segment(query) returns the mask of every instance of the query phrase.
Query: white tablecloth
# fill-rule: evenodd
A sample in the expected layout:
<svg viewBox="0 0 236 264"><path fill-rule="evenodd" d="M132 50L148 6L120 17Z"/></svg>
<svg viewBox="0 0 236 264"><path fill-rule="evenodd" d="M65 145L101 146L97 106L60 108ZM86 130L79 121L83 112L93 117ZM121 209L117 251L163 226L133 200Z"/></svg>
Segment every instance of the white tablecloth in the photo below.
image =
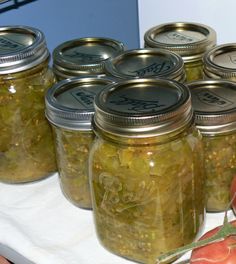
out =
<svg viewBox="0 0 236 264"><path fill-rule="evenodd" d="M99 243L96 237L93 222L92 211L80 209L71 204L62 194L60 188L57 173L47 179L39 182L21 185L0 184L0 255L4 255L17 264L26 264L30 263L43 264L122 264L135 263L112 254L103 248ZM223 212L216 214L207 214L206 223L204 230L205 231L223 223ZM189 256L189 252L175 263L185 263ZM230 219L234 218L233 214L230 210L229 215Z"/></svg>

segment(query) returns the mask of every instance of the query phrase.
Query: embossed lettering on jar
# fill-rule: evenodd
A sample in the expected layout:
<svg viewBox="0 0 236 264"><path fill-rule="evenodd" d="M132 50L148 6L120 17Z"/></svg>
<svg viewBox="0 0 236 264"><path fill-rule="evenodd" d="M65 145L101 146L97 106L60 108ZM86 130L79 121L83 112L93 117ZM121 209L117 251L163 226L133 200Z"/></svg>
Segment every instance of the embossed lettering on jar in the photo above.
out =
<svg viewBox="0 0 236 264"><path fill-rule="evenodd" d="M203 141L205 161L206 189L207 211L225 211L229 205L230 199L230 186L233 178L236 174L236 103L236 85L233 81L219 80L205 80L203 81L193 82L188 84L192 94L193 106L196 114L195 119L196 124L203 136Z"/></svg>
<svg viewBox="0 0 236 264"><path fill-rule="evenodd" d="M46 95L46 115L52 126L54 132L60 183L64 195L75 205L80 207L89 209L92 207L91 203L87 167L88 169L88 156L89 150L94 138L94 134L91 127L91 118L94 112L93 102L95 94L97 93L107 85L113 82L110 78L105 78L97 77L77 77L64 80L59 82L49 89Z"/></svg>
<svg viewBox="0 0 236 264"><path fill-rule="evenodd" d="M114 253L126 258L143 263L155 263L155 258L163 253L193 241L202 226L204 219L204 187L202 145L200 132L194 127L190 95L189 90L182 84L172 81L157 79L136 79L123 81L110 85L95 97L95 113L93 121L94 130L97 136L91 148L89 162L89 173L95 223L98 238L104 247Z"/></svg>
<svg viewBox="0 0 236 264"><path fill-rule="evenodd" d="M48 68L49 54L43 33L37 29L23 26L18 26L14 27L8 26L6 27L0 27L0 83L1 87L0 92L0 149L1 153L0 158L0 180L9 183L20 183L33 181L41 179L56 171L56 166L54 148L51 129L44 115L44 96L45 92L55 81L52 71Z"/></svg>
<svg viewBox="0 0 236 264"><path fill-rule="evenodd" d="M184 61L187 80L188 81L203 79L203 64L202 59L206 51L210 49L216 45L216 34L215 30L208 26L203 24L195 23L176 22L174 23L167 23L156 26L148 30L144 35L145 47L156 48L163 48L175 52L181 56Z"/></svg>

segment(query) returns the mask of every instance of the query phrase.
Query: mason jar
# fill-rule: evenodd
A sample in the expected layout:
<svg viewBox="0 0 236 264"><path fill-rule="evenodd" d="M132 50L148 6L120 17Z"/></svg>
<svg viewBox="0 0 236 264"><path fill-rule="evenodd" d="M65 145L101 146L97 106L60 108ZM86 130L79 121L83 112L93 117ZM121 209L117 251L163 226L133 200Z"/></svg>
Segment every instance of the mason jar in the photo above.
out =
<svg viewBox="0 0 236 264"><path fill-rule="evenodd" d="M107 38L87 37L67 41L57 46L53 51L53 70L58 80L80 76L96 75L104 75L104 63L110 58L116 56L125 50L125 45L121 42L113 39Z"/></svg>
<svg viewBox="0 0 236 264"><path fill-rule="evenodd" d="M68 200L78 207L90 209L92 207L91 203L87 167L88 154L90 146L94 138L94 134L91 127L91 118L94 112L93 102L95 94L113 81L107 78L93 76L95 77L76 77L60 81L51 88L48 91L45 98L46 102L46 115L53 128L54 133L60 184L63 193Z"/></svg>
<svg viewBox="0 0 236 264"><path fill-rule="evenodd" d="M173 22L159 25L151 28L145 33L144 38L145 47L156 48L162 48L178 53L182 57L184 61L187 80L188 81L203 79L203 74L202 69L203 67L202 58L205 52L210 49L216 45L216 33L214 29L206 25L201 24L197 23L177 22Z"/></svg>
<svg viewBox="0 0 236 264"><path fill-rule="evenodd" d="M228 208L230 201L230 186L233 178L236 174L236 83L225 80L206 80L193 82L188 84L192 95L192 102L195 113L195 122L203 137L206 183L206 189L207 211L212 212L224 211Z"/></svg>
<svg viewBox="0 0 236 264"><path fill-rule="evenodd" d="M184 63L181 57L175 53L160 49L134 49L132 50L128 50L113 58L112 58L105 63L105 70L107 75L119 79L144 78L150 77L155 78L163 78L172 79L181 82L185 82L186 78L184 67Z"/></svg>
<svg viewBox="0 0 236 264"><path fill-rule="evenodd" d="M202 146L200 133L194 126L192 109L189 89L184 85L171 80L146 78L121 81L110 85L95 96L95 114L92 122L96 137L90 150L89 163L89 175L93 206L93 212L97 235L102 245L111 252L126 258L143 263L154 263L157 256L170 250L186 244L194 240L204 221L205 203Z"/></svg>
<svg viewBox="0 0 236 264"><path fill-rule="evenodd" d="M228 43L230 44L225 44L219 45L214 48L213 48L206 53L203 58L204 68L204 73L205 79L210 79L208 78L217 79L227 79L232 81L236 81L236 43Z"/></svg>
<svg viewBox="0 0 236 264"><path fill-rule="evenodd" d="M46 45L44 34L39 30L35 28L24 26L2 26L0 29L0 92L0 149L1 153L0 158L0 181L8 183L20 183L29 182L41 179L56 171L55 155L51 129L44 115L44 96L45 92L55 81L52 71L48 68L49 58L49 52Z"/></svg>

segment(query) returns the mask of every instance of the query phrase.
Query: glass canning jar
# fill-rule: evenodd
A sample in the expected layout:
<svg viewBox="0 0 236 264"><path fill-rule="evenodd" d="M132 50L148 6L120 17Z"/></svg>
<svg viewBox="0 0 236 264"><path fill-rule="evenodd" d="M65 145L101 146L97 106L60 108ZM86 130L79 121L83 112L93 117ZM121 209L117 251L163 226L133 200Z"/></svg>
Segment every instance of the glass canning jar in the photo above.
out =
<svg viewBox="0 0 236 264"><path fill-rule="evenodd" d="M203 58L204 68L204 75L205 79L211 78L214 79L227 79L232 81L236 81L236 43L227 43L229 44L225 44L219 45L213 48L206 53L205 54Z"/></svg>
<svg viewBox="0 0 236 264"><path fill-rule="evenodd" d="M229 205L230 199L230 186L233 178L236 174L236 93L236 83L225 80L205 80L188 83L188 86L192 94L193 107L195 112L195 122L203 137L203 141L205 161L206 189L207 211L225 211Z"/></svg>
<svg viewBox="0 0 236 264"><path fill-rule="evenodd" d="M108 59L118 55L125 50L125 45L121 42L113 39L107 38L88 37L86 38L82 38L70 40L63 43L57 46L53 51L53 70L58 80L79 76L98 75L105 75L104 70L104 64Z"/></svg>
<svg viewBox="0 0 236 264"><path fill-rule="evenodd" d="M54 133L60 182L61 188L63 193L68 200L78 207L90 209L92 207L91 204L87 167L88 154L90 146L94 138L94 134L91 127L91 117L94 113L93 100L96 93L112 82L112 80L107 78L93 76L95 77L75 77L60 81L47 91L45 101L46 99L46 115L53 128Z"/></svg>
<svg viewBox="0 0 236 264"><path fill-rule="evenodd" d="M144 43L145 47L156 48L163 48L177 53L183 58L185 65L186 76L188 81L203 79L203 67L202 58L205 52L216 45L216 34L215 30L208 26L201 24L197 23L177 22L173 22L159 25L151 28L145 33L144 38Z"/></svg>
<svg viewBox="0 0 236 264"><path fill-rule="evenodd" d="M47 48L44 35L40 30L34 28L23 26L2 26L0 29L0 92L0 149L1 153L0 158L0 181L8 183L21 183L33 181L41 179L56 171L56 165L54 148L51 129L44 115L44 96L45 92L55 81L53 73L48 67L49 57L49 52Z"/></svg>
<svg viewBox="0 0 236 264"><path fill-rule="evenodd" d="M204 221L205 206L203 164L201 135L194 125L189 88L172 80L146 78L121 81L110 85L98 94L95 98L95 112L92 124L97 136L90 150L89 165L89 175L93 206L93 211L97 235L102 245L111 252L132 260L143 263L154 263L156 257L163 253L193 241L201 227Z"/></svg>
<svg viewBox="0 0 236 264"><path fill-rule="evenodd" d="M181 57L177 54L165 50L159 49L135 49L131 50L128 50L112 58L105 63L105 71L107 75L119 79L123 79L146 78L150 77L155 78L161 78L172 79L181 82L185 82L186 78L184 67L184 63Z"/></svg>

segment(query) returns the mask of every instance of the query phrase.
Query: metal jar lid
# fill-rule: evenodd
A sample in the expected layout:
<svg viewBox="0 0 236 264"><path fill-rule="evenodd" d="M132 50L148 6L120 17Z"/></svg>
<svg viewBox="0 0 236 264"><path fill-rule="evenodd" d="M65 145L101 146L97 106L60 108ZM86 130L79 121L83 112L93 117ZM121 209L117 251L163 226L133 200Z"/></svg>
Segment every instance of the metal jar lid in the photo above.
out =
<svg viewBox="0 0 236 264"><path fill-rule="evenodd" d="M156 26L150 29L146 32L144 36L145 46L153 48L164 48L175 52L182 56L184 62L189 62L201 59L204 53L210 48L216 45L216 34L215 30L208 26L201 24L197 23L177 22L167 23Z"/></svg>
<svg viewBox="0 0 236 264"><path fill-rule="evenodd" d="M110 78L98 77L75 77L63 80L55 84L48 90L45 97L46 109L45 114L50 123L54 124L56 126L68 129L75 130L91 130L91 119L94 112L94 99L95 95L107 85L112 83L114 81Z"/></svg>
<svg viewBox="0 0 236 264"><path fill-rule="evenodd" d="M90 37L86 38L81 38L68 41L61 44L53 50L53 69L56 75L66 78L84 75L95 75L104 73L104 62L110 58L115 56L121 53L125 49L124 44L116 40L111 39L107 38L101 38Z"/></svg>
<svg viewBox="0 0 236 264"><path fill-rule="evenodd" d="M125 80L109 85L98 94L95 98L95 112L93 122L95 131L104 131L111 134L126 137L148 137L161 135L173 132L177 130L182 131L192 120L192 109L189 89L184 85L175 81L160 79L144 78L146 79L135 79Z"/></svg>
<svg viewBox="0 0 236 264"><path fill-rule="evenodd" d="M236 83L231 81L223 80L213 80L209 80L195 81L187 84L191 91L193 108L195 113L195 122L200 131L204 134L219 134L234 131L236 131Z"/></svg>
<svg viewBox="0 0 236 264"><path fill-rule="evenodd" d="M114 77L122 79L139 78L154 77L158 77L170 79L173 79L177 81L184 82L186 78L184 67L184 63L181 57L177 54L161 49L135 49L126 51L119 55L107 61L105 65L106 73Z"/></svg>
<svg viewBox="0 0 236 264"><path fill-rule="evenodd" d="M5 74L14 73L26 70L33 67L38 65L49 57L49 52L47 48L44 34L39 30L31 27L25 26L20 26L4 26L0 27L0 74Z"/></svg>
<svg viewBox="0 0 236 264"><path fill-rule="evenodd" d="M203 69L206 76L210 78L221 78L228 79L235 78L236 76L236 43L228 43L230 44L225 44L217 46L206 53L203 58L204 67Z"/></svg>

